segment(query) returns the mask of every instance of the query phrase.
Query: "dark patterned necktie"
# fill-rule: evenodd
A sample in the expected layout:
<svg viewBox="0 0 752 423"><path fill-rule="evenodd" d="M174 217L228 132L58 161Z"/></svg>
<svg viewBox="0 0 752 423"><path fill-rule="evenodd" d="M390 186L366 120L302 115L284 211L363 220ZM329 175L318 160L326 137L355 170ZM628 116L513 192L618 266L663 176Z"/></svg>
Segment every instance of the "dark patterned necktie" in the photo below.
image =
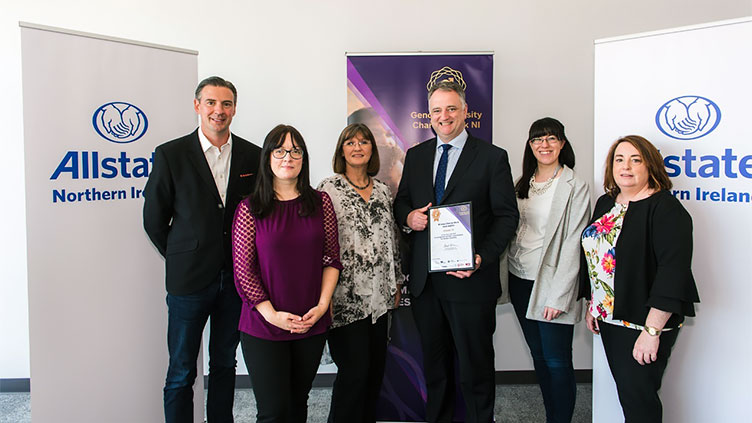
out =
<svg viewBox="0 0 752 423"><path fill-rule="evenodd" d="M444 144L440 146L444 149L440 158L436 174L434 189L435 189L435 196L437 205L441 203L445 190L445 186L446 174L448 166L448 154L449 150L452 146L448 144Z"/></svg>

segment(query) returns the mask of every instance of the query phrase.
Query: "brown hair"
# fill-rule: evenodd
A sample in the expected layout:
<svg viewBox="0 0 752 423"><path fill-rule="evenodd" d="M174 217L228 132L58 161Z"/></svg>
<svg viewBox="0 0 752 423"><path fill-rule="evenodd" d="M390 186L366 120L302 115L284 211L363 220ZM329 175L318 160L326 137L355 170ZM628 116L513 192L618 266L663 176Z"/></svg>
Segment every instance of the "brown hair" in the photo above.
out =
<svg viewBox="0 0 752 423"><path fill-rule="evenodd" d="M212 76L207 78L206 78L199 83L195 91L195 99L200 101L201 99L202 91L204 87L209 86L222 87L230 89L234 97L233 101L236 105L237 101L237 91L235 86L231 82L224 79L218 76Z"/></svg>
<svg viewBox="0 0 752 423"><path fill-rule="evenodd" d="M616 147L623 142L627 142L637 149L648 171L648 183L649 187L657 191L671 189L673 185L666 171L663 158L655 146L649 141L643 137L638 135L629 135L618 139L613 143L608 152L605 171L603 186L607 194L614 198L620 193L620 189L616 183L613 174L613 165Z"/></svg>
<svg viewBox="0 0 752 423"><path fill-rule="evenodd" d="M369 128L364 123L353 123L345 127L339 136L332 163L334 173L344 174L346 170L346 162L343 153L343 146L345 142L358 135L371 142L372 149L371 156L368 163L367 172L368 176L375 176L378 172L380 168L380 160L377 146L373 135Z"/></svg>
<svg viewBox="0 0 752 423"><path fill-rule="evenodd" d="M430 99L435 92L439 90L444 91L452 91L458 94L460 98L463 108L466 104L466 94L464 88L457 82L449 80L442 80L434 84L429 88L427 98L430 103Z"/></svg>

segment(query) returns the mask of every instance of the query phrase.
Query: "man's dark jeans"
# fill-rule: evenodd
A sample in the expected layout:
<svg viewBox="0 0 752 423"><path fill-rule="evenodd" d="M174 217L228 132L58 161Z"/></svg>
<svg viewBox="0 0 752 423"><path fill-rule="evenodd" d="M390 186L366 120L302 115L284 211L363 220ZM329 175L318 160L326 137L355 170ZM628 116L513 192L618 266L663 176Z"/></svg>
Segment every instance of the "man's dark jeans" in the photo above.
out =
<svg viewBox="0 0 752 423"><path fill-rule="evenodd" d="M187 295L167 295L168 315L168 339L169 365L164 390L164 401L165 419L167 423L193 423L193 386L197 373L197 362L203 330L210 316L209 365L209 374L207 404L207 418L209 423L233 422L232 414L235 384L236 352L239 341L238 324L241 306L241 302L234 285L232 272L222 271L215 281L207 287L195 293Z"/></svg>

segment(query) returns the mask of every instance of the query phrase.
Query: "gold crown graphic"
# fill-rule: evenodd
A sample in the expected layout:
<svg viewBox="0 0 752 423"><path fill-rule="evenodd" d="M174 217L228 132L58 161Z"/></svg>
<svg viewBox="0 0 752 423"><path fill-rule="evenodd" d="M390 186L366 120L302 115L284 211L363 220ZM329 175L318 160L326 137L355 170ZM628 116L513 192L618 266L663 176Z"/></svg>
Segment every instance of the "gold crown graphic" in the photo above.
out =
<svg viewBox="0 0 752 423"><path fill-rule="evenodd" d="M435 84L442 81L446 81L455 82L459 84L464 91L466 88L466 84L463 77L461 72L452 68L445 66L437 71L432 72L429 80L426 86L427 90L429 90Z"/></svg>

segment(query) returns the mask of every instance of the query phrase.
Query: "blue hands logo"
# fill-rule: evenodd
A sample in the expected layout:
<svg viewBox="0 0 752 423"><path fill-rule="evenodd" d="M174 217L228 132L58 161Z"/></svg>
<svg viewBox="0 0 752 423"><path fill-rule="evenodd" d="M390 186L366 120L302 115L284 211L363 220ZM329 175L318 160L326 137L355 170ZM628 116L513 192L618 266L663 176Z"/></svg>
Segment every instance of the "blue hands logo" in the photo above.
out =
<svg viewBox="0 0 752 423"><path fill-rule="evenodd" d="M134 105L123 102L109 102L97 108L92 118L92 123L94 128L99 135L110 142L119 143L129 143L137 140L145 134L148 126L148 121L146 116L143 111Z"/></svg>
<svg viewBox="0 0 752 423"><path fill-rule="evenodd" d="M701 96L683 96L672 99L660 107L655 118L657 127L666 135L672 138L682 140L693 140L707 135L717 127L721 118L721 112L719 108L713 101Z"/></svg>

